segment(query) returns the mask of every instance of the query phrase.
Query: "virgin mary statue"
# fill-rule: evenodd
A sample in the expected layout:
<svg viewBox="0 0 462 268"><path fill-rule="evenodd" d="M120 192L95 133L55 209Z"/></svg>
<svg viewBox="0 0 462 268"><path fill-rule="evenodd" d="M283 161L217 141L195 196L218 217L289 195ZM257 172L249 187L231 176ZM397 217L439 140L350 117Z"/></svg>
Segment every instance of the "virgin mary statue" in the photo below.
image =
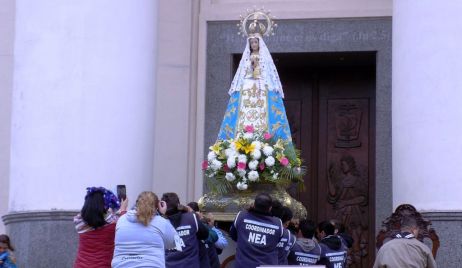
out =
<svg viewBox="0 0 462 268"><path fill-rule="evenodd" d="M252 14L252 17L241 20L241 30L247 37L246 45L236 73L231 84L229 91L230 98L218 136L218 140L226 140L233 139L248 126L253 126L254 129L263 133L268 133L276 139L281 139L291 145L291 134L283 102L284 96L279 76L270 53L262 37L264 35L268 35L275 25L270 19L266 25L258 20L260 15L264 16L268 14L256 12ZM250 18L250 22L246 21Z"/></svg>
<svg viewBox="0 0 462 268"><path fill-rule="evenodd" d="M284 200L284 205L289 206L297 217L306 217L306 210L302 204L291 197L283 188L286 183L301 182L304 172L301 162L294 149L289 126L283 102L284 96L279 76L270 53L262 37L271 34L276 25L269 16L269 13L262 10L255 10L240 18L240 30L247 38L246 46L229 90L230 98L218 136L217 142L211 147L206 160L201 164L211 193L203 196L198 203L207 211L224 212L234 212L250 205L258 192L269 191L273 197L279 200ZM250 184L254 185L252 189L247 190ZM234 188L242 192L238 193L234 192Z"/></svg>

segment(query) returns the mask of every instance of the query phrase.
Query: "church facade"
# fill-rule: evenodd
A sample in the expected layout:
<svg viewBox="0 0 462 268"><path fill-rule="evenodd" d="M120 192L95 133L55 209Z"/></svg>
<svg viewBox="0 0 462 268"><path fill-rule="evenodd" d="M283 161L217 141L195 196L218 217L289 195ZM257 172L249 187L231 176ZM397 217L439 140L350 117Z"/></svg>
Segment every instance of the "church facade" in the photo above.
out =
<svg viewBox="0 0 462 268"><path fill-rule="evenodd" d="M7 232L17 247L20 264L26 267L70 267L76 251L77 239L71 220L81 207L87 186L103 186L115 189L116 184L126 184L129 198L133 204L139 191L151 190L158 194L175 190L184 203L197 199L206 192L200 164L216 139L229 96L227 92L245 44L245 39L237 35L237 19L247 8L262 7L272 11L278 25L274 36L265 39L279 72L285 96L284 100L294 142L301 151L309 171L304 179L305 191L290 187L289 192L307 207L309 217L317 221L336 218L349 225L357 240L355 267L368 267L375 255L375 238L383 221L401 203L413 204L430 221L440 237L441 244L436 260L440 267L457 267L460 257L462 197L457 194L457 189L462 186L460 120L462 58L458 49L462 44L458 31L462 26L458 13L462 5L454 2L443 5L437 1L345 1L296 0L252 1L210 0L141 1L136 2L111 1L68 3L1 0L0 30L5 37L0 44L0 184L0 211L3 221L0 232ZM342 219L346 208L351 208L348 219Z"/></svg>

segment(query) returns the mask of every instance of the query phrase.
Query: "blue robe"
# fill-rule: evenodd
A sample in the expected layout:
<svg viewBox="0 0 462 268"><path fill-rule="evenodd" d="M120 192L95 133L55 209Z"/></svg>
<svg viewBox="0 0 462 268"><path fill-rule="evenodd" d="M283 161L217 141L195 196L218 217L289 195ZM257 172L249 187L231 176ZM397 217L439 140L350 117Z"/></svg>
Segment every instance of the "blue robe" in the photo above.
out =
<svg viewBox="0 0 462 268"><path fill-rule="evenodd" d="M270 133L276 140L281 139L290 143L292 142L291 133L284 106L283 101L278 92L272 91L268 91L267 97L263 100L267 102L267 129L261 131ZM220 130L218 135L218 139L221 140L235 139L238 131L238 120L240 113L242 103L241 98L241 91L235 91L231 95Z"/></svg>

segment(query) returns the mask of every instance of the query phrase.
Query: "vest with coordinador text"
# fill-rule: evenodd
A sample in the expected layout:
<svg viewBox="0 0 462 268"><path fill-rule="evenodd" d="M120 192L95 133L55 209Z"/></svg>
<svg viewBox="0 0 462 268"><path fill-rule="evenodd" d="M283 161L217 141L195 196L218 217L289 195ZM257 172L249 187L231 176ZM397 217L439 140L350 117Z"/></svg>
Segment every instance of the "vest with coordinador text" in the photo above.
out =
<svg viewBox="0 0 462 268"><path fill-rule="evenodd" d="M287 259L290 252L290 249L293 247L296 240L295 236L287 229L285 227L283 230L283 235L280 240L277 246L278 250L278 264L281 265L287 265L288 263L288 259Z"/></svg>
<svg viewBox="0 0 462 268"><path fill-rule="evenodd" d="M295 265L304 266L313 265L317 264L320 259L321 253L321 248L319 244L313 241L315 245L312 249L308 251L303 249L298 243L295 243L288 257L288 264L291 265Z"/></svg>
<svg viewBox="0 0 462 268"><path fill-rule="evenodd" d="M318 244L321 246L321 258L318 264L321 264L326 266L326 268L346 268L346 261L347 253L345 249L345 245L341 244L340 248L335 249L331 248L325 244L324 244L321 239L321 243Z"/></svg>
<svg viewBox="0 0 462 268"><path fill-rule="evenodd" d="M283 234L283 227L280 218L244 211L238 213L234 222L234 226L237 232L237 243L235 267L246 268L253 268L263 264L268 265L278 265L278 253L277 246Z"/></svg>
<svg viewBox="0 0 462 268"><path fill-rule="evenodd" d="M166 261L166 268L199 268L199 241L197 238L196 234L198 230L198 222L195 214L188 212L181 215L180 225L176 229L180 238L181 238L180 243L183 251L167 250L165 255Z"/></svg>

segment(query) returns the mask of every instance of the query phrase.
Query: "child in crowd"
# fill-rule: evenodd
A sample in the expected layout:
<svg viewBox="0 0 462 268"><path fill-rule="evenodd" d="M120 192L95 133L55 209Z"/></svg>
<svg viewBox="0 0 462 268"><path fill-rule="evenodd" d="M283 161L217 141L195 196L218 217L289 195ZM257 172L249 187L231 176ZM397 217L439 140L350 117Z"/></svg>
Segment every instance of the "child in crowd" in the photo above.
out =
<svg viewBox="0 0 462 268"><path fill-rule="evenodd" d="M16 268L16 261L13 253L14 249L11 244L10 240L8 236L4 234L3 234L1 235L0 236L0 268Z"/></svg>

